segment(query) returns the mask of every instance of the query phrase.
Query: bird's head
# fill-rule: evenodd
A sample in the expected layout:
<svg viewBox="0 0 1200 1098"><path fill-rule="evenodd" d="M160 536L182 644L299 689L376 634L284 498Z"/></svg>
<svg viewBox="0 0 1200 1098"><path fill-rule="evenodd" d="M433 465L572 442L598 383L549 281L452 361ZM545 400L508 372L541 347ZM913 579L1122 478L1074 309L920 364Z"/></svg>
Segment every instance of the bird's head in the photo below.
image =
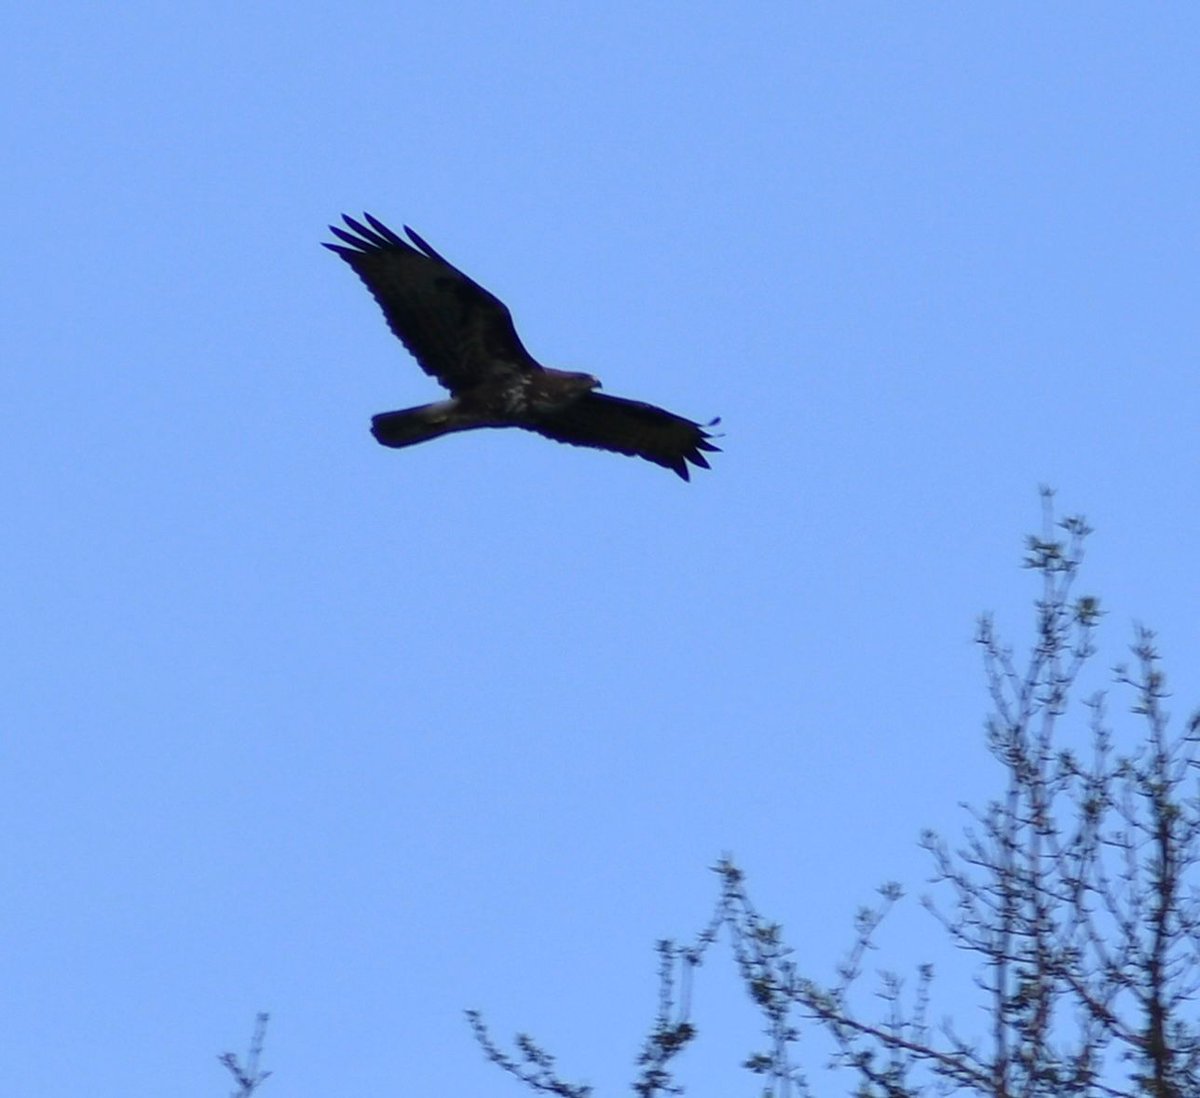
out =
<svg viewBox="0 0 1200 1098"><path fill-rule="evenodd" d="M571 380L573 387L577 386L581 394L588 391L601 388L602 384L598 378L588 373L580 372L572 372L567 375Z"/></svg>

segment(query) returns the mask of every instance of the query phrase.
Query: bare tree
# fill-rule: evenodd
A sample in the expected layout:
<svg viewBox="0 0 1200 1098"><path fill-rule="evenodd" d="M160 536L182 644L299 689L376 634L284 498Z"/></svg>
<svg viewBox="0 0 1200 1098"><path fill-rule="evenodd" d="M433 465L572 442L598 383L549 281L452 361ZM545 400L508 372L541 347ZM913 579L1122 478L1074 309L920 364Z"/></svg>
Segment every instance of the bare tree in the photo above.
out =
<svg viewBox="0 0 1200 1098"><path fill-rule="evenodd" d="M231 1098L250 1098L254 1093L270 1075L270 1071L260 1071L259 1064L261 1059L269 1015L265 1013L259 1013L256 1017L255 1025L249 1050L244 1065L235 1053L226 1052L217 1057L233 1076L238 1088L231 1094Z"/></svg>
<svg viewBox="0 0 1200 1098"><path fill-rule="evenodd" d="M922 901L951 942L973 958L989 1029L980 1039L962 1036L952 1022L933 1028L928 1021L934 969L923 964L907 997L901 977L884 971L879 989L883 1016L867 1017L851 1001L877 930L904 891L890 883L857 915L853 945L828 984L803 973L778 924L761 917L751 901L743 875L730 859L717 865L722 887L712 918L688 945L660 942L660 1009L639 1056L638 1098L681 1092L671 1064L697 1034L690 1013L691 974L724 931L742 980L763 1021L766 1044L744 1061L770 1098L810 1093L794 1056L801 1023L824 1030L835 1042L835 1064L851 1072L857 1098L913 1098L918 1095L962 1093L1002 1098L1196 1098L1200 1093L1200 1026L1195 1005L1200 984L1200 750L1200 714L1172 732L1161 660L1150 630L1137 629L1130 664L1116 668L1115 678L1141 728L1128 747L1119 747L1102 692L1082 700L1084 752L1069 750L1062 727L1080 673L1092 656L1101 613L1097 599L1073 593L1090 529L1078 516L1055 521L1052 494L1046 490L1042 532L1028 539L1025 566L1039 578L1034 641L1021 661L1001 640L990 617L981 618L977 631L991 706L986 723L987 748L1003 769L1002 792L973 816L960 842L952 845L930 831L921 840L933 859L935 895ZM586 1098L553 1073L552 1060L538 1048L551 1076L523 1081L566 1098ZM488 1057L513 1071L475 1013L475 1031Z"/></svg>

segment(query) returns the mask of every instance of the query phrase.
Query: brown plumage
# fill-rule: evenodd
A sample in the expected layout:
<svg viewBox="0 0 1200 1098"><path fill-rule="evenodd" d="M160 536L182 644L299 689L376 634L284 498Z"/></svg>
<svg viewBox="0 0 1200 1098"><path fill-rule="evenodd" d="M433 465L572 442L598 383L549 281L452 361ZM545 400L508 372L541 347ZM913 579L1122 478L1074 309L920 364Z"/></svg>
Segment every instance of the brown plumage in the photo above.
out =
<svg viewBox="0 0 1200 1098"><path fill-rule="evenodd" d="M351 265L380 305L390 328L417 360L422 369L451 392L449 400L374 416L371 431L383 446L403 447L458 431L486 427L519 427L565 443L607 450L646 459L689 479L688 463L709 468L704 453L718 450L704 426L652 405L594 392L601 383L591 375L544 368L528 353L517 334L507 306L448 262L407 226L407 241L367 214L367 226L344 215L349 230L329 227L344 244L324 244Z"/></svg>

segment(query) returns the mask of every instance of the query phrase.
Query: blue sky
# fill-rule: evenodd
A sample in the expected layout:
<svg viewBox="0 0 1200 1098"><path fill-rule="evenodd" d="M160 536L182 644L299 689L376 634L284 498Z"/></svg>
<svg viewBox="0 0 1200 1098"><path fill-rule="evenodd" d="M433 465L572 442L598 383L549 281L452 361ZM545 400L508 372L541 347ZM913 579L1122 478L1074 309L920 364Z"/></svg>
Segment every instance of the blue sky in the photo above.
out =
<svg viewBox="0 0 1200 1098"><path fill-rule="evenodd" d="M271 1010L265 1094L518 1093L474 1049L460 1011L480 1006L501 1035L528 1029L558 1054L565 1074L619 1093L654 1008L654 941L698 928L716 892L708 866L730 851L815 975L827 974L850 939L852 913L888 877L922 887L921 827L954 833L997 778L981 742L986 699L971 630L987 609L1020 647L1036 589L1017 566L1046 482L1096 527L1083 584L1108 608L1091 686L1122 656L1134 619L1157 628L1183 711L1196 696L1200 269L1200 13L1190 5L636 4L12 5L3 16L6 251L2 279L5 508L3 620L8 684L0 702L4 1090L44 1097L224 1093L217 1052L244 1046L256 1010ZM370 414L437 398L352 274L319 244L331 219L364 210L418 232L510 305L525 343L545 363L597 373L610 393L653 401L697 420L722 415L724 452L688 486L651 464L488 431L391 453L366 433ZM682 1068L693 1095L753 1091L736 1064L752 1047L756 1021L729 973L711 964L696 1000L703 1040ZM895 965L944 953L937 930L910 902L885 940ZM946 988L942 1006L973 1018L967 997Z"/></svg>

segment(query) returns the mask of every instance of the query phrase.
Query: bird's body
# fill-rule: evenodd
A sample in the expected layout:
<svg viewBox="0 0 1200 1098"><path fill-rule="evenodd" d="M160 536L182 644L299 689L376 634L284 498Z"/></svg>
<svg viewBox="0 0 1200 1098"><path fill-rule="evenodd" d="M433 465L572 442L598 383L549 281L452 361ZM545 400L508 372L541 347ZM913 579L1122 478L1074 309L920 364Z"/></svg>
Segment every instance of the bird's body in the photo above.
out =
<svg viewBox="0 0 1200 1098"><path fill-rule="evenodd" d="M717 450L703 426L651 405L596 393L600 382L590 374L550 369L538 364L519 341L510 313L503 303L445 260L407 226L409 243L368 214L366 226L345 215L344 219L351 232L331 226L332 232L345 244L325 244L353 268L380 304L390 328L426 371L450 391L450 400L376 415L371 430L381 445L403 447L458 431L487 427L519 427L559 441L642 457L688 478L688 462L708 468L703 452Z"/></svg>

